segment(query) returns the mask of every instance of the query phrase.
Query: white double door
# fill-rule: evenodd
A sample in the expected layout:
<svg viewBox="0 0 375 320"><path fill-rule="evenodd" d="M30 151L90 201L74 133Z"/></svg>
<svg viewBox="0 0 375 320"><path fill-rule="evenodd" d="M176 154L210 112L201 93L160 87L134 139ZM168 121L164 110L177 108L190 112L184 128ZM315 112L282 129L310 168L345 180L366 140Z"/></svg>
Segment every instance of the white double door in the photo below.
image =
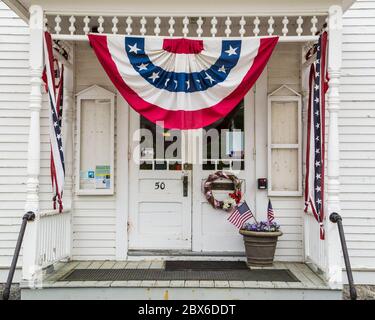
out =
<svg viewBox="0 0 375 320"><path fill-rule="evenodd" d="M233 126L237 126L236 131L242 130L243 136L243 153L235 159L228 158L222 159L213 156L212 152L204 153L203 149L208 147L203 141L208 141L212 148L215 142L204 137L204 130L180 131L177 138L173 140L169 132L156 127L133 111L130 112L130 137L131 155L129 161L129 216L128 221L129 249L138 250L163 250L205 252L243 252L242 238L235 227L227 220L229 214L223 211L212 208L206 200L202 190L203 183L211 173L220 170L228 172L233 171L242 182L242 187L244 194L244 198L252 208L255 200L255 179L253 155L254 149L254 113L253 94L249 94L237 109L223 121L212 127L220 130L229 127L233 131ZM138 141L145 133L146 137L150 132L154 135L165 138L170 141L162 152L155 151L156 136L151 144L143 144L145 138L141 138L141 146ZM231 185L223 180L214 191L215 198L226 199L231 191ZM179 161L169 159L167 152L162 153L173 143L182 150L177 157ZM217 143L222 143L222 139L227 139L227 134L223 134ZM140 154L142 159L137 159ZM148 132L143 132L146 128Z"/></svg>

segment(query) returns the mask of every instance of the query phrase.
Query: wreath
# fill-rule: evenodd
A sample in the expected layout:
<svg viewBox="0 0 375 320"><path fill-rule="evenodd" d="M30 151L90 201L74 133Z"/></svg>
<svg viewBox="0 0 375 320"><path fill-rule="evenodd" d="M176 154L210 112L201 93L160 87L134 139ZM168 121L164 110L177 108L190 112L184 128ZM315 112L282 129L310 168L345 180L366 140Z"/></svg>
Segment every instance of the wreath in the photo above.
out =
<svg viewBox="0 0 375 320"><path fill-rule="evenodd" d="M203 191L207 200L213 208L217 209L221 209L226 211L230 211L239 204L242 198L241 186L242 182L235 175L226 173L222 171L218 171L210 175L204 183L204 189ZM234 185L234 192L229 194L229 198L223 201L216 200L213 194L212 186L218 179L224 179L232 181Z"/></svg>

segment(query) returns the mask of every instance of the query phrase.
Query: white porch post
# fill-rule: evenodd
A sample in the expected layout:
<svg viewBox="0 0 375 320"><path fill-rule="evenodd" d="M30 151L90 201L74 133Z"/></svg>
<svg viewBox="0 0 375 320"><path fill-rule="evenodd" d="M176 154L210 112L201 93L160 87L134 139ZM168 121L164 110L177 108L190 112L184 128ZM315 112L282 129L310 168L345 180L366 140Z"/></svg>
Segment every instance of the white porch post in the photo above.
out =
<svg viewBox="0 0 375 320"><path fill-rule="evenodd" d="M340 287L342 282L342 273L341 250L337 226L329 221L329 215L333 212L340 213L340 203L339 194L340 190L339 173L340 162L339 155L339 142L338 119L338 114L340 106L340 97L339 93L342 58L342 7L335 5L330 7L329 12L329 37L328 68L330 80L329 82L328 105L329 119L328 142L327 182L327 197L326 220L326 253L327 263L326 276L329 283L332 287Z"/></svg>
<svg viewBox="0 0 375 320"><path fill-rule="evenodd" d="M39 212L39 185L40 163L40 113L42 106L42 90L43 54L43 8L34 4L30 9L30 81L31 85L30 98L30 127L28 144L27 181L27 192L25 210L34 212L37 216ZM38 216L34 222L29 222L25 232L23 251L23 279L28 280L32 280L37 268L37 236Z"/></svg>
<svg viewBox="0 0 375 320"><path fill-rule="evenodd" d="M63 199L64 207L64 211L67 210L67 211L72 209L72 204L73 176L73 123L74 113L73 109L74 101L74 76L73 65L65 64L64 67L64 85L63 118L63 136L65 163L65 175L64 194Z"/></svg>
<svg viewBox="0 0 375 320"><path fill-rule="evenodd" d="M69 252L69 258L71 258L73 244L72 242L73 236L72 229L73 183L73 172L74 146L73 137L74 105L74 43L69 53L70 53L71 63L64 63L64 70L63 115L63 136L65 163L65 178L63 200L64 210L64 214L69 216L69 223L66 232L66 237L67 241L66 246Z"/></svg>

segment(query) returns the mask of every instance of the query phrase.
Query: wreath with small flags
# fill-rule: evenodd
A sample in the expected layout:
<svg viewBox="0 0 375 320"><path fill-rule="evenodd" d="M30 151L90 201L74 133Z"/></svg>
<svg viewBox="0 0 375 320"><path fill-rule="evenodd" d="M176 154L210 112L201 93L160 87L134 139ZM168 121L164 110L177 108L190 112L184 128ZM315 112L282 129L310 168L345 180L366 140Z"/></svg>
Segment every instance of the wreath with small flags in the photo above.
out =
<svg viewBox="0 0 375 320"><path fill-rule="evenodd" d="M214 209L221 209L227 211L232 211L240 202L242 198L241 186L242 182L235 175L226 173L222 171L217 171L209 176L204 183L203 188L203 192L207 200L211 205ZM234 189L233 193L229 193L229 198L225 200L221 201L217 200L214 196L212 187L215 182L221 179L230 180L234 185Z"/></svg>

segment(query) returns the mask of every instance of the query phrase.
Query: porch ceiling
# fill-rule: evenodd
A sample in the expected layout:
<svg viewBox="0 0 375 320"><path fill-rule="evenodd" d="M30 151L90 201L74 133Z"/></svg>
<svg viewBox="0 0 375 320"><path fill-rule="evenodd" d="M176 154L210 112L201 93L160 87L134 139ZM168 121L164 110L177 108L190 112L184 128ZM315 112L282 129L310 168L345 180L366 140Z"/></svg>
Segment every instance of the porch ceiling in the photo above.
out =
<svg viewBox="0 0 375 320"><path fill-rule="evenodd" d="M157 1L141 0L136 1L132 0L108 0L104 2L100 0L67 0L63 1L59 0L3 0L6 4L24 19L27 20L28 16L28 9L31 4L40 4L48 11L77 13L81 12L85 13L92 12L121 12L126 8L126 13L133 14L135 13L144 14L148 13L153 14L174 14L179 13L188 14L197 14L201 15L205 13L213 14L223 12L227 14L238 12L257 14L265 13L266 14L293 14L312 13L326 11L332 5L337 4L341 5L345 11L357 0L306 0L302 1L296 0L268 0L264 1L254 0L234 0L230 1L218 0L211 0L203 2L200 0L192 0L177 4L174 0L161 0Z"/></svg>

